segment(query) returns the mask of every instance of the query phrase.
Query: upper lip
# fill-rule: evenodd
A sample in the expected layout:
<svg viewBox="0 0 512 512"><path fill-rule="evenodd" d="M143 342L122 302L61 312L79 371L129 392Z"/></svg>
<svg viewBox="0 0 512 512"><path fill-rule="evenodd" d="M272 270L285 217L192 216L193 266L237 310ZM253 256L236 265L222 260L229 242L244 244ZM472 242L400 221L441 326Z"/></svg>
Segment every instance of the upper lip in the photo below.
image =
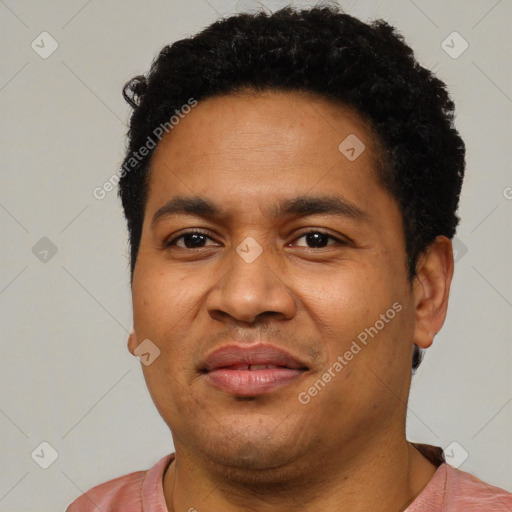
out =
<svg viewBox="0 0 512 512"><path fill-rule="evenodd" d="M243 346L233 344L225 345L215 350L207 356L202 366L203 371L209 372L217 369L240 365L268 365L279 366L292 369L308 369L305 363L284 350L268 344L260 344L255 345Z"/></svg>

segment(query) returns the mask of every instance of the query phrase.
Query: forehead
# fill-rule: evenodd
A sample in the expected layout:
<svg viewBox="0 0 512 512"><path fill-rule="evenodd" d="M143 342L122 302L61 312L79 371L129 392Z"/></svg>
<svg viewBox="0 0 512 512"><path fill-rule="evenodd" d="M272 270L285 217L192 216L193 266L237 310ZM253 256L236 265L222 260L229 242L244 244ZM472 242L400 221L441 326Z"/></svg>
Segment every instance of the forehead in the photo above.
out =
<svg viewBox="0 0 512 512"><path fill-rule="evenodd" d="M259 91L245 90L239 92L208 98L199 102L188 114L180 116L179 123L173 126L158 145L153 158L170 146L176 151L178 145L192 149L195 153L188 155L190 159L199 156L196 152L200 149L200 155L208 154L208 147L212 149L222 147L223 151L244 152L251 145L257 144L268 154L275 153L276 146L280 145L280 159L284 156L284 147L288 142L290 157L304 158L305 152L296 147L299 140L304 148L316 147L318 141L325 141L318 149L325 150L327 144L333 149L338 150L338 145L351 135L358 137L370 151L364 156L377 156L379 147L377 138L372 132L370 126L355 109L329 100L310 92L288 91ZM205 139L198 136L207 132L209 136ZM344 154L349 157L354 156L349 153Z"/></svg>
<svg viewBox="0 0 512 512"><path fill-rule="evenodd" d="M337 194L347 199L357 197L358 205L362 211L376 193L385 193L378 184L376 172L379 150L377 142L365 121L352 109L309 93L264 91L256 93L250 92L214 97L201 101L173 127L157 146L151 161L148 201L147 207L154 211L175 196L200 196L223 202L226 208L231 204L239 206L243 198L248 206L254 200L276 203L276 199L303 197L310 193L314 195Z"/></svg>

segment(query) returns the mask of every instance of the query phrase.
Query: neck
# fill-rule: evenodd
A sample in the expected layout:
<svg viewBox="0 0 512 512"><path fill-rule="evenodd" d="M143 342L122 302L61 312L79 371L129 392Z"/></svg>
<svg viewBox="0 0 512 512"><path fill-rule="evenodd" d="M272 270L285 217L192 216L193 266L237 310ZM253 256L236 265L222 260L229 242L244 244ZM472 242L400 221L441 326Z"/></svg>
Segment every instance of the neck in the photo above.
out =
<svg viewBox="0 0 512 512"><path fill-rule="evenodd" d="M363 450L346 458L342 453L329 454L330 458L316 454L299 462L295 471L286 471L288 478L282 479L282 473L274 479L269 474L277 470L267 470L261 474L235 474L228 468L214 468L177 448L175 461L170 465L164 476L164 494L169 512L203 510L230 512L252 511L257 512L274 512L289 511L291 503L296 508L303 508L309 511L363 512L378 510L384 512L395 512L405 510L432 478L437 468L403 438L394 443L377 443L375 447L366 442Z"/></svg>

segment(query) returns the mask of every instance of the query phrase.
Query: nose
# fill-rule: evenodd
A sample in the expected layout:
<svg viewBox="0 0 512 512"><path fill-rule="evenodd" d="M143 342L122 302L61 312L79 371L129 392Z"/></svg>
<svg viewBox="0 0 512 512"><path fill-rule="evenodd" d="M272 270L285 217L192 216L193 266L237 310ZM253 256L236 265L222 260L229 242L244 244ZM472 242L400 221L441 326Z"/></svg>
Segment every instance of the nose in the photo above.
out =
<svg viewBox="0 0 512 512"><path fill-rule="evenodd" d="M225 272L210 292L206 302L206 306L211 317L217 320L224 321L230 318L240 322L251 324L264 314L277 316L283 319L290 319L295 315L296 305L291 291L284 281L284 274L279 269L278 256L269 249L264 249L256 259L246 258L243 252L238 253L234 249L229 255L229 270Z"/></svg>

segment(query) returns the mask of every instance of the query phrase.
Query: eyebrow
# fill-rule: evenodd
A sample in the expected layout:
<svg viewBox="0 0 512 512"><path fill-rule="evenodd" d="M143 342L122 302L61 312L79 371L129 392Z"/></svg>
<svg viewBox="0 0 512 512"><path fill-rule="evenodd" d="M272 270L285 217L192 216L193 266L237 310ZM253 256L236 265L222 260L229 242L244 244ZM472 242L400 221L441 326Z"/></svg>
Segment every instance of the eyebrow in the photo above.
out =
<svg viewBox="0 0 512 512"><path fill-rule="evenodd" d="M364 220L368 219L368 214L351 202L336 196L299 196L295 198L283 200L270 209L270 215L275 218L281 218L289 216L309 216L317 214L332 215L355 220ZM191 215L208 219L219 219L226 216L228 212L208 199L200 197L177 196L170 200L156 211L151 221L152 228L161 220L180 214Z"/></svg>

